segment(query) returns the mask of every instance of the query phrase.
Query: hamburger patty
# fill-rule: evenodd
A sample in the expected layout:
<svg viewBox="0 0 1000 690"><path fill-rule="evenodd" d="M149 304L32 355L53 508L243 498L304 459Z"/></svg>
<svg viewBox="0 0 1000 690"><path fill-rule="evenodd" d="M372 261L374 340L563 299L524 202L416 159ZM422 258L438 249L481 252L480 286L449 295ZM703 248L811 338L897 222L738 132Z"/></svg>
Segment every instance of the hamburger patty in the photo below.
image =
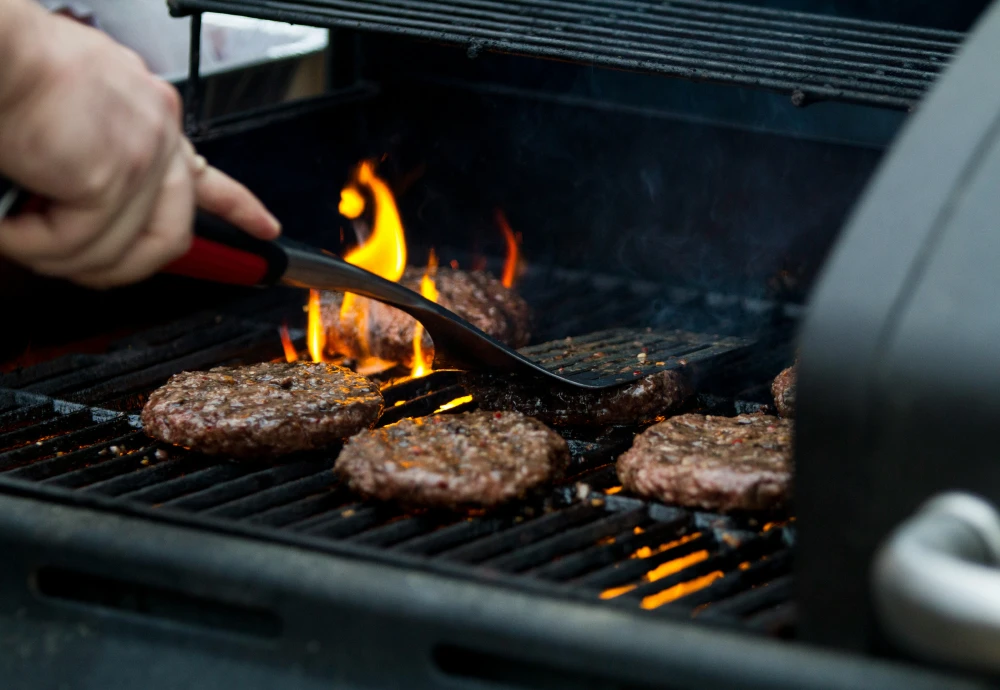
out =
<svg viewBox="0 0 1000 690"><path fill-rule="evenodd" d="M462 376L462 383L483 410L512 410L527 414L554 425L575 425L592 424L603 425L644 423L674 411L692 395L692 388L684 375L675 370L661 371L623 386L604 390L592 391L568 387L556 387L546 383L471 374Z"/></svg>
<svg viewBox="0 0 1000 690"><path fill-rule="evenodd" d="M515 348L526 346L530 339L530 311L525 301L513 291L505 287L488 273L478 271L470 272L441 267L436 274L435 285L438 292L437 303L454 312L500 342ZM368 343L371 356L412 366L414 332L417 322L411 316L384 304L363 298L355 298L355 305L366 304L368 311ZM359 359L365 355L362 338L356 319L339 317L344 294L326 291L321 297L322 320L328 325L327 337L330 350ZM410 267L406 269L399 283L419 293L424 270ZM422 348L427 358L433 357L433 343L425 330L422 339Z"/></svg>
<svg viewBox="0 0 1000 690"><path fill-rule="evenodd" d="M735 510L762 510L782 507L791 494L792 466L792 424L788 420L766 415L743 415L733 418L686 414L658 423L637 436L631 449L618 458L617 465L618 476L624 487L638 495L675 504L724 512Z"/></svg>
<svg viewBox="0 0 1000 690"><path fill-rule="evenodd" d="M346 479L351 488L363 495L386 501L393 500L409 506L458 507L492 507L524 495L529 490L561 476L570 461L568 445L562 437L538 421L515 412L476 412L405 419L385 427L360 433L349 440L336 461L335 470Z"/></svg>
<svg viewBox="0 0 1000 690"><path fill-rule="evenodd" d="M184 446L206 454L246 458L270 457L324 447L375 425L383 408L383 399L376 385L364 377L332 364L292 363L263 363L239 367L219 367L206 371L183 372L174 376L162 387L152 393L141 414L146 434L168 443Z"/></svg>
<svg viewBox="0 0 1000 690"><path fill-rule="evenodd" d="M784 370L774 379L771 389L777 410L782 417L789 418L795 418L796 396L797 368L797 362L790 367Z"/></svg>

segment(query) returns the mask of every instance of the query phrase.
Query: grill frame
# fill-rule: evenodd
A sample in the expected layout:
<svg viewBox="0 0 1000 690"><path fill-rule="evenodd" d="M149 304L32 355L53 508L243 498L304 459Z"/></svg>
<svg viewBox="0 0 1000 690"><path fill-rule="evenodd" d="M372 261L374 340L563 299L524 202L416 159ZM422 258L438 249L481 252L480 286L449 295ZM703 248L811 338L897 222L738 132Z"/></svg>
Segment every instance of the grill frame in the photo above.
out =
<svg viewBox="0 0 1000 690"><path fill-rule="evenodd" d="M506 680L541 688L568 688L587 680L635 690L661 687L665 676L678 689L743 687L848 689L871 681L884 688L940 688L969 690L981 686L963 680L873 659L861 659L792 643L780 643L662 617L639 617L618 611L382 565L113 514L104 510L73 507L11 496L0 502L0 534L9 565L0 571L0 628L16 628L18 636L0 635L0 665L11 688L67 683L73 687L229 687L259 688L388 687L406 678L406 688L477 688L507 668ZM276 637L232 633L224 622L191 624L137 610L131 601L89 602L52 596L36 589L37 573L44 566L127 583L154 605L153 591L179 592L219 608L270 612L279 618L282 632ZM459 654L460 659L442 660L445 651ZM455 665L462 659L477 662L473 667Z"/></svg>

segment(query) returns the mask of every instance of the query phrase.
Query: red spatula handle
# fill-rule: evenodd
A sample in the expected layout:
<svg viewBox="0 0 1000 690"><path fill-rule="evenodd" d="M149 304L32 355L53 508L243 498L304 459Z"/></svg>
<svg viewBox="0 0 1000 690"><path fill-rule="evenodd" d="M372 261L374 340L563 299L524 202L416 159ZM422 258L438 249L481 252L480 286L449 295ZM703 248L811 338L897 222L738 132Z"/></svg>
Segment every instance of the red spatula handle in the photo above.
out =
<svg viewBox="0 0 1000 690"><path fill-rule="evenodd" d="M288 260L285 251L276 243L257 239L213 217L199 215L195 228L195 237L191 247L185 255L165 267L161 272L215 282L246 286L269 285L278 281L286 271Z"/></svg>

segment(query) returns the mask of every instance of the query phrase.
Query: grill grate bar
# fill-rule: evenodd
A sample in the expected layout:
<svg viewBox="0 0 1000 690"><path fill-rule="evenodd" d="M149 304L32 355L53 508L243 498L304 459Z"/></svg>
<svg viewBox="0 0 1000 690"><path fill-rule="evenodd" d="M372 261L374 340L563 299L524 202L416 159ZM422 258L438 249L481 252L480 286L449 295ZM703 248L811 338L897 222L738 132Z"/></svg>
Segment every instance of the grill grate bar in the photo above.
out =
<svg viewBox="0 0 1000 690"><path fill-rule="evenodd" d="M605 537L611 537L623 530L646 524L649 520L648 510L644 507L626 512L616 512L586 525L565 531L513 552L486 561L480 564L491 569L512 572L520 572L568 553L588 546Z"/></svg>
<svg viewBox="0 0 1000 690"><path fill-rule="evenodd" d="M92 413L88 410L84 409L64 415L58 415L48 404L47 409L38 409L39 421L16 430L0 435L0 450L9 451L30 443L36 442L39 438L48 438L79 430L93 423Z"/></svg>
<svg viewBox="0 0 1000 690"><path fill-rule="evenodd" d="M167 502L229 481L245 475L247 471L236 465L217 465L210 467L203 467L205 459L195 456L189 464L180 465L184 460L172 460L135 474L144 474L149 473L150 477L139 477L140 484L134 489L127 487L121 496L131 501L156 504ZM172 477L175 473L181 476ZM192 471L188 474L189 467Z"/></svg>
<svg viewBox="0 0 1000 690"><path fill-rule="evenodd" d="M455 385L420 396L405 404L387 408L378 421L378 426L382 427L397 422L406 417L430 415L442 405L465 395L465 390L460 386Z"/></svg>
<svg viewBox="0 0 1000 690"><path fill-rule="evenodd" d="M740 562L749 558L756 558L778 548L776 541L754 536L741 541L738 548L726 545L714 553L710 548L708 557L666 577L657 580L641 583L630 591L623 594L620 598L640 600L695 578L717 571L727 573L737 568Z"/></svg>
<svg viewBox="0 0 1000 690"><path fill-rule="evenodd" d="M80 488L95 482L129 473L149 464L155 451L155 446L147 445L110 459L63 474L46 479L44 483L73 488ZM135 439L142 442L149 441L144 437Z"/></svg>
<svg viewBox="0 0 1000 690"><path fill-rule="evenodd" d="M438 513L425 513L411 517L394 521L386 525L371 529L351 537L352 542L376 546L389 547L410 538L426 534L441 526L454 521L455 517Z"/></svg>
<svg viewBox="0 0 1000 690"><path fill-rule="evenodd" d="M119 437L125 432L131 430L128 420L122 416L110 420L92 425L81 430L75 431L0 454L0 472L30 461L36 461L63 452L67 453L88 446Z"/></svg>
<svg viewBox="0 0 1000 690"><path fill-rule="evenodd" d="M689 524L689 516L681 515L674 520L650 525L641 532L628 530L616 536L611 544L593 546L580 552L551 562L531 570L530 575L553 580L567 580L612 564L628 557L641 547L665 543L678 538L680 530Z"/></svg>
<svg viewBox="0 0 1000 690"><path fill-rule="evenodd" d="M470 55L484 50L557 59L800 94L812 100L834 99L906 109L918 101L964 37L959 33L920 29L885 23L836 20L827 16L777 10L757 13L742 5L694 0L659 4L642 0L599 0L590 2L506 0L284 0L258 0L238 3L231 0L176 0L183 9L215 11L397 35L469 46Z"/></svg>
<svg viewBox="0 0 1000 690"><path fill-rule="evenodd" d="M294 526L296 530L312 535L330 538L344 538L357 534L378 524L403 517L398 510L390 506L378 505L350 504L338 510Z"/></svg>
<svg viewBox="0 0 1000 690"><path fill-rule="evenodd" d="M128 373L113 377L97 385L89 387L67 396L71 401L89 404L98 404L108 400L112 395L119 400L121 391L147 391L165 382L170 376L183 371L204 368L222 361L236 358L260 347L263 333L257 332L226 341L213 347L199 350L178 358L169 360L161 359L159 363L145 367L138 373ZM275 353L281 345L276 337L274 343Z"/></svg>
<svg viewBox="0 0 1000 690"><path fill-rule="evenodd" d="M52 457L31 463L6 472L6 476L24 480L43 481L59 475L77 470L90 464L96 464L111 459L110 448L115 445L126 452L143 446L148 440L140 431L133 432L104 441L69 453L57 454Z"/></svg>
<svg viewBox="0 0 1000 690"><path fill-rule="evenodd" d="M27 390L48 395L63 393L72 390L78 390L84 385L115 378L120 379L123 374L140 371L163 362L206 350L207 346L219 344L246 334L248 327L246 323L221 323L215 328L188 332L186 336L161 346L117 353L114 358L103 358L91 366L72 370L66 374L26 386Z"/></svg>
<svg viewBox="0 0 1000 690"><path fill-rule="evenodd" d="M487 535L493 534L510 525L510 520L495 518L471 518L440 529L431 533L409 539L394 546L401 551L428 556L435 555L447 549L453 549L461 545Z"/></svg>
<svg viewBox="0 0 1000 690"><path fill-rule="evenodd" d="M231 478L239 471L234 467L219 466L204 468L205 459L197 455L187 455L173 459L168 456L163 460L124 475L95 482L87 486L87 491L99 493L110 496L123 496L131 500L155 503L178 496L194 483L198 481L197 474L208 473L207 482L201 486ZM157 450L153 450L152 457L156 457Z"/></svg>
<svg viewBox="0 0 1000 690"><path fill-rule="evenodd" d="M285 526L295 522L299 522L319 514L328 512L345 504L351 497L345 492L336 489L328 491L323 491L286 505L278 505L250 518L249 522L276 527Z"/></svg>
<svg viewBox="0 0 1000 690"><path fill-rule="evenodd" d="M273 486L300 478L305 475L316 473L316 463L306 461L252 472L223 483L211 486L205 489L163 502L164 506L182 510L195 511L206 510L230 501L265 490Z"/></svg>
<svg viewBox="0 0 1000 690"><path fill-rule="evenodd" d="M772 608L751 616L746 620L746 624L750 629L757 630L772 636L782 635L793 629L797 616L796 606L793 602L787 601Z"/></svg>
<svg viewBox="0 0 1000 690"><path fill-rule="evenodd" d="M494 535L487 536L454 549L445 551L442 555L450 560L472 563L477 563L505 552L520 548L568 528L600 518L604 513L602 505L592 505L588 503L574 505L564 510L540 517Z"/></svg>
<svg viewBox="0 0 1000 690"><path fill-rule="evenodd" d="M35 424L41 423L47 420L58 417L59 413L54 410L51 402L44 402L22 407L0 413L0 428L5 434L12 433L21 428Z"/></svg>
<svg viewBox="0 0 1000 690"><path fill-rule="evenodd" d="M767 578L787 573L790 568L790 554L786 551L764 556L761 560L745 569L739 569L729 572L723 569L727 574L723 577L713 582L710 586L691 594L684 598L684 603L676 608L688 609L716 601L725 600L747 590Z"/></svg>
<svg viewBox="0 0 1000 690"><path fill-rule="evenodd" d="M102 457L101 453L108 455L107 451L114 445L127 451L131 448L139 448L147 441L146 437L136 431L86 448L61 455L57 454L50 458L19 467L6 473L8 477L36 481L44 481L68 472L72 472L89 464L109 461L111 456Z"/></svg>
<svg viewBox="0 0 1000 690"><path fill-rule="evenodd" d="M323 463L323 467L312 474L277 485L267 489L260 490L249 496L238 498L214 507L206 511L208 515L235 519L244 518L277 506L282 506L326 489L337 482L336 477L329 471L331 463Z"/></svg>
<svg viewBox="0 0 1000 690"><path fill-rule="evenodd" d="M774 578L770 571L766 575L772 579L764 579L763 575L752 584L753 588L735 595L707 605L698 615L705 618L718 618L737 617L744 618L763 610L771 608L789 599L792 594L792 575L782 575ZM787 567L789 559L785 559Z"/></svg>
<svg viewBox="0 0 1000 690"><path fill-rule="evenodd" d="M689 528L683 528L676 533L650 549L655 553L645 558L629 559L600 569L572 581L575 585L596 589L602 589L623 586L634 582L650 571L663 564L702 550L712 551L718 546L714 539L704 534L694 537L695 532L689 532ZM656 554L656 548L665 546L676 541L682 542Z"/></svg>

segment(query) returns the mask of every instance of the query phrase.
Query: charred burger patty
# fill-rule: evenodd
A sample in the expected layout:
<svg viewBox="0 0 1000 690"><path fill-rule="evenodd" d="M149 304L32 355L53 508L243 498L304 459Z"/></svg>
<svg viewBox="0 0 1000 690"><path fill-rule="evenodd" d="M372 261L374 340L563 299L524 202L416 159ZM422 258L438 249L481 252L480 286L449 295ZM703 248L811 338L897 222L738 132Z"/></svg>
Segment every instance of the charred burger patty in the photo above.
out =
<svg viewBox="0 0 1000 690"><path fill-rule="evenodd" d="M570 461L567 441L539 421L515 412L476 412L408 419L374 430L360 433L349 440L336 461L335 469L356 492L381 500L395 501L411 506L444 507L491 507L525 495L527 491L561 476Z"/></svg>
<svg viewBox="0 0 1000 690"><path fill-rule="evenodd" d="M239 367L219 367L206 371L183 372L174 376L162 387L153 392L143 409L141 417L146 433L168 443L184 446L206 454L246 458L272 457L326 446L373 426L383 410L383 398L373 382L349 370L329 364L297 363L264 363Z"/></svg>
<svg viewBox="0 0 1000 690"><path fill-rule="evenodd" d="M686 506L720 511L773 509L782 507L790 496L792 473L792 426L790 421L767 415L742 415L734 418L686 414L658 423L637 436L631 449L618 458L617 475L625 488L640 496Z"/></svg>

